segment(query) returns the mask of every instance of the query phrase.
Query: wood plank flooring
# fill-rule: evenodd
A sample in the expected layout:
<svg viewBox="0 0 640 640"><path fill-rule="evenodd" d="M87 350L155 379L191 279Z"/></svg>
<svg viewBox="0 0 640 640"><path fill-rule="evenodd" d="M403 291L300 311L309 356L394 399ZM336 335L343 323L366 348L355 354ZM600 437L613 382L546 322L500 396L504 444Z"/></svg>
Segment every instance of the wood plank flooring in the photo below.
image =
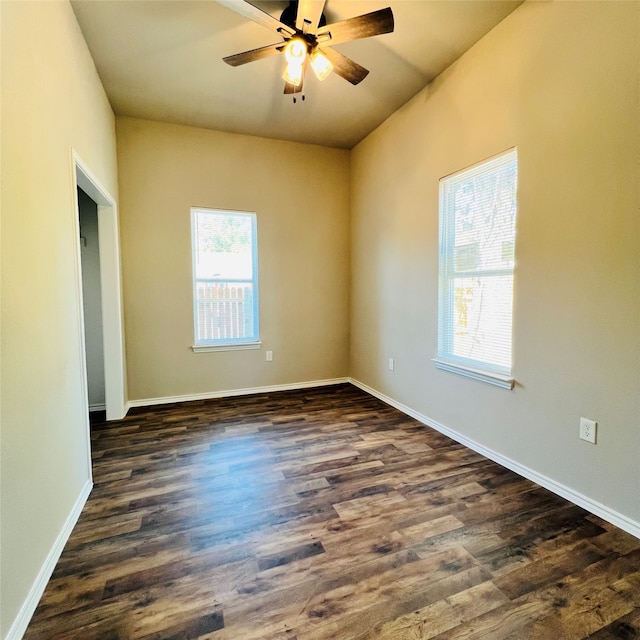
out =
<svg viewBox="0 0 640 640"><path fill-rule="evenodd" d="M133 410L123 421L93 424L94 488L27 631L25 640L322 640L337 639L594 640L640 638L640 541L419 423L351 385L196 402Z"/></svg>

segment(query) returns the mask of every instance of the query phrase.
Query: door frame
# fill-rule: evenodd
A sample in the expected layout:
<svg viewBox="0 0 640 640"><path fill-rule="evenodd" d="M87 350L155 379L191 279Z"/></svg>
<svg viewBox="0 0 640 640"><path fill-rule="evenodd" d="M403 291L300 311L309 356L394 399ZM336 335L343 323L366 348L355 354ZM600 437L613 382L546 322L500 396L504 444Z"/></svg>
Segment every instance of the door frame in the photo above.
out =
<svg viewBox="0 0 640 640"><path fill-rule="evenodd" d="M106 420L115 420L123 418L128 410L128 404L126 398L126 379L123 313L120 261L120 248L117 204L113 198L82 160L75 150L72 150L74 193L77 211L77 188L80 187L97 205L99 243L104 365ZM86 354L84 340L84 315L82 311L82 297L79 297L80 311L82 315L82 355L87 415L89 409ZM82 296L82 275L79 263L76 276L79 291ZM80 251L80 240L78 236L78 251Z"/></svg>

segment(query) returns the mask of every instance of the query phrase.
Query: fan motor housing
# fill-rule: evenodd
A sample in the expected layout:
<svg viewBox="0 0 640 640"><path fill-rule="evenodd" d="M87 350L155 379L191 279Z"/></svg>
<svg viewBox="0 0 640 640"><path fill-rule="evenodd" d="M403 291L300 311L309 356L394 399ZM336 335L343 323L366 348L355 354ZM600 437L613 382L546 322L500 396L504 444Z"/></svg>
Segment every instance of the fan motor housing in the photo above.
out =
<svg viewBox="0 0 640 640"><path fill-rule="evenodd" d="M290 0L289 4L282 13L280 18L280 22L295 29L296 27L296 20L298 9L298 0ZM319 21L318 28L325 26L328 23L325 16L323 12Z"/></svg>

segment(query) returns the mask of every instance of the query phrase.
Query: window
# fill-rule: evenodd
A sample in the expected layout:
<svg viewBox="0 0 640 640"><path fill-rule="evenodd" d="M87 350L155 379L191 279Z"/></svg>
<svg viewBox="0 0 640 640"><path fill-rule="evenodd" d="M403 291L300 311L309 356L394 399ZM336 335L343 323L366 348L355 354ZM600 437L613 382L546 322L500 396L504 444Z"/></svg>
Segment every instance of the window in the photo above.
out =
<svg viewBox="0 0 640 640"><path fill-rule="evenodd" d="M194 351L259 348L257 267L257 233L255 213L223 211L193 208L191 212L192 220L193 283L195 338Z"/></svg>
<svg viewBox="0 0 640 640"><path fill-rule="evenodd" d="M517 180L517 152L513 149L505 153L440 180L440 243L438 329L438 355L435 360L436 367L509 388L514 387L511 375L512 345L512 312Z"/></svg>

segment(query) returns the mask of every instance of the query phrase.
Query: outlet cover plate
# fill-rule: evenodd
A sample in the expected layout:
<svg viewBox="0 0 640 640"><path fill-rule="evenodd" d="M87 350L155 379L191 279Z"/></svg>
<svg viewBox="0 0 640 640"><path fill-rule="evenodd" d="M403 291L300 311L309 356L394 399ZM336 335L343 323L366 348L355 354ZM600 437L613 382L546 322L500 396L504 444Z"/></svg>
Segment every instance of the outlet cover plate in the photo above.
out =
<svg viewBox="0 0 640 640"><path fill-rule="evenodd" d="M580 439L588 442L596 445L597 429L597 424L595 421L585 418L580 418Z"/></svg>

